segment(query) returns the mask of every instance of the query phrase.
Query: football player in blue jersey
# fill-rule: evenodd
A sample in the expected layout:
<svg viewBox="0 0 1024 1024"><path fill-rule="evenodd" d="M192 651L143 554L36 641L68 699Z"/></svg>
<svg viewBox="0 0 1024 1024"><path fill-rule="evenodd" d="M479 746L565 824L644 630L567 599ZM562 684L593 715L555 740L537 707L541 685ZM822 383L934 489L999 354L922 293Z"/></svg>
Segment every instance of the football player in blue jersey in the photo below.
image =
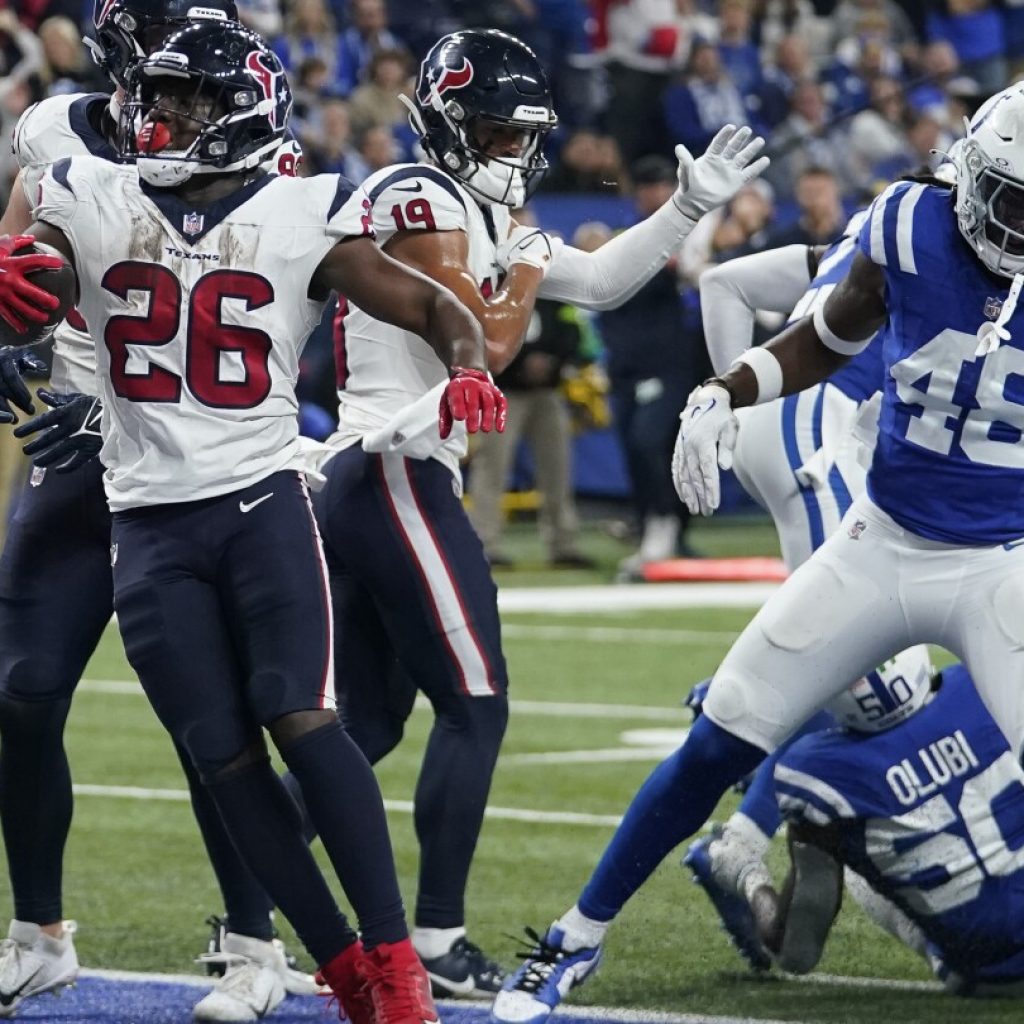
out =
<svg viewBox="0 0 1024 1024"><path fill-rule="evenodd" d="M954 664L934 680L932 700L914 702L912 715L894 724L889 715L867 721L852 692L835 702L847 727L805 736L772 759L775 795L789 825L790 872L780 896L763 866L746 871L738 886L750 905L760 938L783 970L805 974L817 964L840 904L844 865L849 890L875 921L924 958L949 990L962 994L1017 991L1024 974L1024 771L980 699L966 668Z"/></svg>
<svg viewBox="0 0 1024 1024"><path fill-rule="evenodd" d="M719 467L730 466L738 430L734 409L797 393L823 380L864 349L882 328L885 375L877 443L865 494L855 500L837 531L781 586L741 635L716 672L701 716L681 748L658 766L640 789L576 904L555 922L494 1002L496 1020L543 1022L569 989L595 969L608 925L666 855L705 822L728 785L748 772L845 686L911 643L934 642L951 650L966 664L990 713L1018 756L1024 731L1024 511L1019 497L1024 486L1024 397L1018 385L1024 370L1024 312L1017 309L1024 268L1024 86L1016 84L981 107L956 158L956 188L901 181L885 191L870 208L850 271L815 314L797 322L766 346L745 351L729 370L696 390L683 414L672 470L680 496L694 512L713 513L720 501Z"/></svg>
<svg viewBox="0 0 1024 1024"><path fill-rule="evenodd" d="M14 515L0 562L0 808L14 907L8 938L0 944L0 1017L9 1015L25 999L73 981L79 966L70 930L65 929L61 893L63 851L71 823L73 798L62 733L75 688L112 615L110 547L111 517L103 492L101 463L94 459L72 474L37 467ZM46 167L62 158L86 153L117 161L116 140L126 69L174 29L195 20L236 20L233 0L97 0L93 54L117 87L113 97L102 93L58 95L31 106L19 120L12 139L19 170L0 229L17 235L32 222L31 209ZM228 910L223 946L208 962L227 976L196 1008L197 1019L235 1019L255 1006L277 1006L285 992L317 991L311 976L289 969L273 940L270 901L242 862L187 757L179 747L198 822ZM56 329L48 401L79 420L68 427L99 450L98 427L90 435L85 419L97 391L94 344L76 310ZM0 421L11 422L10 404L31 413L31 399L18 371L46 372L30 349L0 349ZM287 140L272 155L270 164L282 173L295 165L296 145ZM57 451L57 463L66 463L73 453Z"/></svg>

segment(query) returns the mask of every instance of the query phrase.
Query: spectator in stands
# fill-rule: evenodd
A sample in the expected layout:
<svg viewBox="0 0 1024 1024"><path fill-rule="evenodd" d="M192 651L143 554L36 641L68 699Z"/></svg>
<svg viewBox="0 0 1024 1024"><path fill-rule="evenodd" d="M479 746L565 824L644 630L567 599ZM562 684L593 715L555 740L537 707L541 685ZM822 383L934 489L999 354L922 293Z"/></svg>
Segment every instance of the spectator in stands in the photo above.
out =
<svg viewBox="0 0 1024 1024"><path fill-rule="evenodd" d="M20 86L27 82L42 71L45 63L42 45L35 33L21 23L13 10L3 8L0 12L0 103L4 103L8 95L19 90ZM4 138L9 138L9 132Z"/></svg>
<svg viewBox="0 0 1024 1024"><path fill-rule="evenodd" d="M385 126L371 126L361 134L358 144L358 154L364 166L364 170L356 181L360 181L368 175L398 162L400 151L391 129Z"/></svg>
<svg viewBox="0 0 1024 1024"><path fill-rule="evenodd" d="M793 198L796 182L803 171L810 167L822 167L840 176L845 160L841 135L830 129L828 109L824 100L821 87L813 79L805 79L796 85L791 98L791 112L771 136L770 147L772 162L763 178L771 184L779 201L787 201Z"/></svg>
<svg viewBox="0 0 1024 1024"><path fill-rule="evenodd" d="M848 172L855 186L867 192L872 191L872 184L877 177L877 168L904 155L906 151L906 104L902 87L897 81L886 77L878 77L871 83L869 108L855 115L850 123L847 140Z"/></svg>
<svg viewBox="0 0 1024 1024"><path fill-rule="evenodd" d="M364 179L368 172L364 161L351 144L351 126L347 101L338 99L325 101L319 111L317 130L313 134L303 138L305 168L308 174L331 173L342 174L357 183Z"/></svg>
<svg viewBox="0 0 1024 1024"><path fill-rule="evenodd" d="M350 114L353 132L358 136L371 127L384 127L391 130L407 121L408 111L398 97L410 87L409 78L412 68L409 56L404 50L384 49L376 52L371 58L366 82L355 89L349 98Z"/></svg>
<svg viewBox="0 0 1024 1024"><path fill-rule="evenodd" d="M663 98L664 115L670 138L675 142L682 142L694 153L702 153L714 135L725 124L748 124L753 120L740 92L722 65L718 50L713 44L698 41L693 47L685 79L670 86L665 92Z"/></svg>
<svg viewBox="0 0 1024 1024"><path fill-rule="evenodd" d="M910 116L906 129L903 150L897 155L876 165L872 171L876 184L887 183L903 175L935 170L944 159L942 154L947 152L952 143L952 137L943 131L942 125L928 113L918 113Z"/></svg>
<svg viewBox="0 0 1024 1024"><path fill-rule="evenodd" d="M959 129L959 125L953 125L949 118L949 86L959 73L960 65L955 48L947 41L942 40L929 43L923 48L915 76L925 79L907 91L908 106L914 111L928 114L945 126Z"/></svg>
<svg viewBox="0 0 1024 1024"><path fill-rule="evenodd" d="M796 198L800 213L797 223L771 230L765 248L776 248L792 244L808 246L828 245L840 237L847 222L847 218L841 201L839 181L831 171L820 167L809 167L800 174L796 187Z"/></svg>
<svg viewBox="0 0 1024 1024"><path fill-rule="evenodd" d="M639 550L620 564L623 578L638 578L645 563L674 557L682 545L689 516L676 494L671 479L670 465L680 413L697 380L694 372L697 340L686 331L676 259L671 260L650 282L619 308L599 315L599 330L606 352L615 427L623 447L632 488L633 506L642 532ZM630 168L638 219L647 217L669 199L677 185L675 165L664 157L648 156Z"/></svg>
<svg viewBox="0 0 1024 1024"><path fill-rule="evenodd" d="M749 0L719 0L718 9L719 30L717 44L720 62L743 96L759 91L762 80L761 65L759 49L753 41Z"/></svg>
<svg viewBox="0 0 1024 1024"><path fill-rule="evenodd" d="M324 0L293 0L285 22L285 34L273 41L273 47L289 73L294 73L308 58L317 58L326 69L324 91L340 96L347 94L349 83L354 82L355 70L344 65L348 55L335 28L333 17Z"/></svg>
<svg viewBox="0 0 1024 1024"><path fill-rule="evenodd" d="M811 0L754 0L752 9L754 37L761 47L763 56L774 53L781 40L786 36L802 39L806 45L813 65L821 64L828 54L829 32L828 21L817 14Z"/></svg>
<svg viewBox="0 0 1024 1024"><path fill-rule="evenodd" d="M760 112L761 120L773 129L784 120L791 108L791 98L798 84L806 79L815 79L815 73L806 39L796 35L782 36L774 50L773 60L764 67L762 74L762 82L759 92L761 105Z"/></svg>
<svg viewBox="0 0 1024 1024"><path fill-rule="evenodd" d="M668 147L661 105L661 97L673 74L683 66L690 48L694 18L681 12L676 0L602 0L597 4L598 37L604 44L609 87L609 102L605 120L608 133L617 140L627 167L640 156L665 152Z"/></svg>
<svg viewBox="0 0 1024 1024"><path fill-rule="evenodd" d="M879 76L900 77L902 65L898 53L886 40L876 37L862 38L852 37L838 44L835 58L823 71L820 77L823 87L823 94L835 118L844 117L866 108L869 104L871 83Z"/></svg>
<svg viewBox="0 0 1024 1024"><path fill-rule="evenodd" d="M388 28L387 11L383 0L351 0L350 12L351 26L341 35L342 71L340 81L342 93L347 95L360 83L366 79L373 55L380 50L403 50L405 45Z"/></svg>
<svg viewBox="0 0 1024 1024"><path fill-rule="evenodd" d="M283 31L284 21L280 4L275 0L236 0L240 22L260 34L266 39L274 39Z"/></svg>
<svg viewBox="0 0 1024 1024"><path fill-rule="evenodd" d="M49 79L47 91L49 95L64 93L108 91L109 81L84 48L80 32L73 21L63 16L54 16L45 20L37 32L42 45Z"/></svg>
<svg viewBox="0 0 1024 1024"><path fill-rule="evenodd" d="M917 38L910 20L904 10L892 0L840 0L828 19L832 32L831 42L835 48L845 40L864 37L878 32L881 26L883 34L898 51L916 45Z"/></svg>
<svg viewBox="0 0 1024 1024"><path fill-rule="evenodd" d="M318 118L321 104L325 100L328 81L328 69L322 59L315 55L302 60L297 72L292 74L291 79L293 98L293 112L291 122L292 131L301 139L311 137L313 130L312 122Z"/></svg>
<svg viewBox="0 0 1024 1024"><path fill-rule="evenodd" d="M578 551L578 521L572 489L571 448L571 427L567 404L560 387L564 368L578 358L589 328L581 312L571 306L544 300L538 301L518 357L496 379L508 402L508 419L505 433L486 437L477 447L471 461L469 491L472 501L470 517L493 567L512 564L501 546L504 523L501 502L521 439L526 440L534 459L536 486L542 498L537 523L552 566L585 569L594 563Z"/></svg>
<svg viewBox="0 0 1024 1024"><path fill-rule="evenodd" d="M617 144L610 136L603 136L592 130L584 128L576 131L569 137L559 154L558 161L544 179L543 188L546 192L593 192L611 194L619 194L625 191L628 184Z"/></svg>
<svg viewBox="0 0 1024 1024"><path fill-rule="evenodd" d="M945 41L953 45L958 55L963 72L978 83L983 93L990 94L1001 90L1007 82L1006 41L1002 18L999 10L988 0L945 0L932 5L925 24L929 41Z"/></svg>

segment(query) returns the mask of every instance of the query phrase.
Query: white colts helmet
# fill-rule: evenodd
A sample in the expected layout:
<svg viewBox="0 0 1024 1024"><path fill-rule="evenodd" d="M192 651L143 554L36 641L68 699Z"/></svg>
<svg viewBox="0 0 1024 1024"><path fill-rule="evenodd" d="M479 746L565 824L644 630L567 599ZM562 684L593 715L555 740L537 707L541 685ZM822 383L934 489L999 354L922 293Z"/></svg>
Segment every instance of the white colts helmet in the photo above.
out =
<svg viewBox="0 0 1024 1024"><path fill-rule="evenodd" d="M900 723L920 709L929 699L931 692L931 682L934 672L927 646L919 645L907 649L859 680L832 701L827 707L841 725L856 732L869 733L882 732Z"/></svg>
<svg viewBox="0 0 1024 1024"><path fill-rule="evenodd" d="M999 275L1010 278L1024 271L1024 83L1017 83L994 96L981 107L969 124L967 135L955 156L957 173L956 212L961 233L986 267Z"/></svg>

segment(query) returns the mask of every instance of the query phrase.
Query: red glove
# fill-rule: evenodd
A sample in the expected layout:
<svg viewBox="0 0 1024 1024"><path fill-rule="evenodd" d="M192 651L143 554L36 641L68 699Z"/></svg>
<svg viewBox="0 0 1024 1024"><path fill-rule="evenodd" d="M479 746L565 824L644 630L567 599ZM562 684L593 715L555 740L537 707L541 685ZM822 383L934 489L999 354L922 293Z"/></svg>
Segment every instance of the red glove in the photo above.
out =
<svg viewBox="0 0 1024 1024"><path fill-rule="evenodd" d="M25 275L40 270L59 270L63 264L61 257L34 253L18 256L14 255L17 251L35 243L35 238L30 235L2 235L0 239L0 317L5 321L19 334L25 334L32 325L45 324L49 321L51 312L59 307L60 301L56 296L27 280Z"/></svg>
<svg viewBox="0 0 1024 1024"><path fill-rule="evenodd" d="M497 431L504 432L507 418L507 400L485 371L452 367L450 372L451 378L441 398L439 417L440 438L445 439L450 435L454 420L464 421L468 433Z"/></svg>

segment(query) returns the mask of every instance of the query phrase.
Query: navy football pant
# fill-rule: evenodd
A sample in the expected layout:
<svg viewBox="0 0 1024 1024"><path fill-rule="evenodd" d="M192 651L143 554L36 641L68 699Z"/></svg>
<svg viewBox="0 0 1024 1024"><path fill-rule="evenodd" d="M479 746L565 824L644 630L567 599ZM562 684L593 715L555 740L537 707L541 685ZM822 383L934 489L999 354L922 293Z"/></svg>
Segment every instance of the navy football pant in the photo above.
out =
<svg viewBox="0 0 1024 1024"><path fill-rule="evenodd" d="M36 471L19 499L0 561L0 816L17 920L46 924L61 920L63 852L71 821L73 804L71 778L62 737L74 690L112 615L111 520L102 486L102 466L96 461L68 475ZM213 804L182 749L178 751L189 778L194 810L222 890L232 929L257 938L270 938L269 900L237 854Z"/></svg>
<svg viewBox="0 0 1024 1024"><path fill-rule="evenodd" d="M247 488L217 498L117 512L113 518L115 606L127 654L155 710L174 739L188 751L244 860L321 965L331 959L355 937L337 908L303 838L297 810L269 764L260 727L266 726L299 783L316 828L363 923L375 931L375 941L397 941L406 933L380 793L368 764L333 716L333 657L330 601L323 555L305 488L297 473L279 472Z"/></svg>
<svg viewBox="0 0 1024 1024"><path fill-rule="evenodd" d="M344 726L373 763L398 744L418 689L431 701L435 718L415 793L415 825L422 852L415 922L420 927L449 928L465 924L464 899L470 866L482 824L493 771L507 723L507 671L502 653L495 587L483 549L461 505L461 488L448 469L437 461L365 454L359 446L337 453L326 465L327 485L313 499L327 554L335 619L336 692Z"/></svg>

